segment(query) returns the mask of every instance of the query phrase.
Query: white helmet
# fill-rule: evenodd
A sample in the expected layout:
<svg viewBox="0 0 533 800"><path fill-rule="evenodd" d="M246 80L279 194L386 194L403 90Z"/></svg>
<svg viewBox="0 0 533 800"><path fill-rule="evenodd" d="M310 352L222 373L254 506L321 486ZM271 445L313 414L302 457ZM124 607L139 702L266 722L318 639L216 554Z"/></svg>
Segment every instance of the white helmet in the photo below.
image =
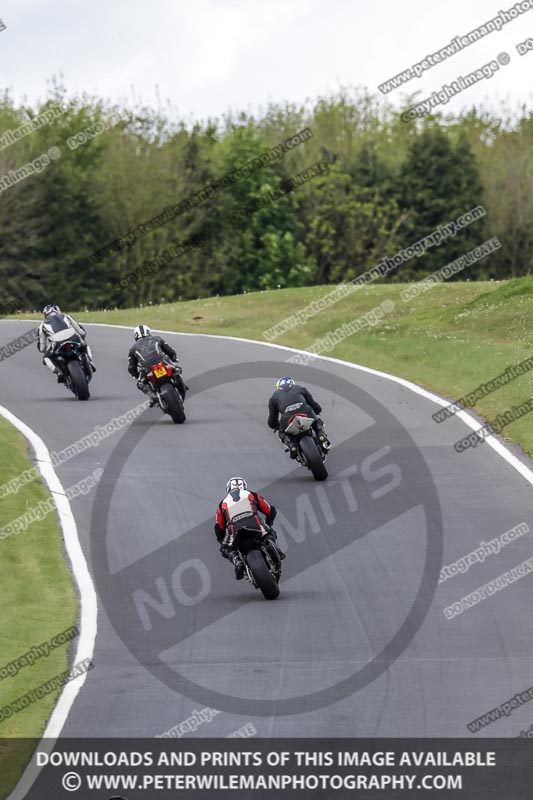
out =
<svg viewBox="0 0 533 800"><path fill-rule="evenodd" d="M241 477L233 477L227 482L226 489L227 493L228 493L235 489L240 489L247 490L247 484L245 480Z"/></svg>
<svg viewBox="0 0 533 800"><path fill-rule="evenodd" d="M134 338L136 342L140 338L146 337L152 335L152 331L147 325L141 324L134 329Z"/></svg>
<svg viewBox="0 0 533 800"><path fill-rule="evenodd" d="M57 314L61 313L60 307L57 305L47 305L43 310L43 317L45 318L50 315L53 314Z"/></svg>

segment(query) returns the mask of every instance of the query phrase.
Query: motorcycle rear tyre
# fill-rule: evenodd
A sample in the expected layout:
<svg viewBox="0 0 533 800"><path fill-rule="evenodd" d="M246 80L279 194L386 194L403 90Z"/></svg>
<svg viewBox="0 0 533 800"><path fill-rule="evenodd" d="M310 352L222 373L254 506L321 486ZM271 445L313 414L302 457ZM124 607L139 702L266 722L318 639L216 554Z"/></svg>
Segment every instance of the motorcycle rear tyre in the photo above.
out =
<svg viewBox="0 0 533 800"><path fill-rule="evenodd" d="M271 600L276 599L279 595L280 591L277 583L268 568L262 553L258 550L251 550L247 556L247 562L256 582L266 600Z"/></svg>

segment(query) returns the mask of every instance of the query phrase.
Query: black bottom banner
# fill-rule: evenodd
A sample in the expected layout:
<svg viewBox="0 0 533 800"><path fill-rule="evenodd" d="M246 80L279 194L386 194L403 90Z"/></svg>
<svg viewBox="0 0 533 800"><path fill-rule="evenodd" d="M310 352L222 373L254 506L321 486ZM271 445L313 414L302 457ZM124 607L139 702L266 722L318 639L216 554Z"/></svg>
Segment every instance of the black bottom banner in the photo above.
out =
<svg viewBox="0 0 533 800"><path fill-rule="evenodd" d="M337 800L403 800L407 798L435 798L463 800L530 800L533 796L533 742L528 739L242 739L187 738L120 739L63 739L32 741L21 739L0 740L1 799L9 796L15 800L62 800L75 797L81 800L179 800L207 800L224 797L239 800L260 798Z"/></svg>

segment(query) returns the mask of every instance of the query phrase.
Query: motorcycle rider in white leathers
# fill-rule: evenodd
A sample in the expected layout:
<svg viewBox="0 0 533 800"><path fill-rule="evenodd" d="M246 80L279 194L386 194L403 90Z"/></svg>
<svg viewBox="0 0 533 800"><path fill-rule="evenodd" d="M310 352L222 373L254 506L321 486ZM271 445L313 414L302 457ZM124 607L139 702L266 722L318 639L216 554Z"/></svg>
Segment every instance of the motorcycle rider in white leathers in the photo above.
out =
<svg viewBox="0 0 533 800"><path fill-rule="evenodd" d="M77 335L86 347L86 352L90 366L95 373L96 369L94 364L91 349L86 341L86 330L74 318L67 314L63 314L58 305L47 305L43 310L44 319L39 328L37 345L39 352L43 353L43 362L57 377L58 383L64 382L64 378L54 359L54 352L57 342L51 337L60 330L72 329L72 336Z"/></svg>

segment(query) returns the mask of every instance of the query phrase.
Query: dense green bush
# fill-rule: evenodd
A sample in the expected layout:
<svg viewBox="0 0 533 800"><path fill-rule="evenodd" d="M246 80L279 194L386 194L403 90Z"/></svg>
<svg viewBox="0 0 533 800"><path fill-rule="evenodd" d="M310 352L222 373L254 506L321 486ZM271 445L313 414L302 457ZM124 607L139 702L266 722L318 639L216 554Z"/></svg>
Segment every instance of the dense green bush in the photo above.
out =
<svg viewBox="0 0 533 800"><path fill-rule="evenodd" d="M271 106L258 118L243 114L191 125L177 119L173 110L121 109L89 97L70 97L57 85L40 109L15 105L7 93L0 102L0 305L5 309L14 297L22 297L26 311L52 301L73 309L123 306L253 290L349 280L479 204L484 205L488 214L422 256L408 260L388 280L419 279L456 258L491 236L498 236L503 248L461 274L460 279L507 278L531 273L533 262L533 114L524 110L505 121L476 110L455 118L434 116L406 125L397 113L361 90L345 91L317 101L314 107ZM265 161L207 195L183 212L103 258L94 258L94 253L163 211L266 152ZM291 177L320 162L324 165L320 175L291 183ZM307 127L313 136L297 146L276 147ZM183 255L172 258L166 249L189 243Z"/></svg>

